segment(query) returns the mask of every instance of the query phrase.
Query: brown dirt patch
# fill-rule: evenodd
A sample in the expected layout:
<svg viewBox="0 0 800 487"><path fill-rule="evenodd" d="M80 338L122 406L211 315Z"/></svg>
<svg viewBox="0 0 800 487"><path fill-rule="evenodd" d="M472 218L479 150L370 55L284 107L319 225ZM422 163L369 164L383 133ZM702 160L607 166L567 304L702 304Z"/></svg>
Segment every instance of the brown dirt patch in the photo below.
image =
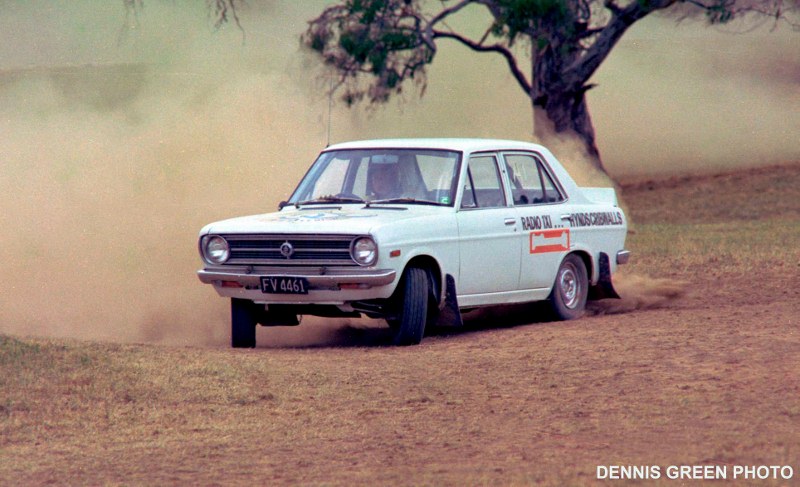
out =
<svg viewBox="0 0 800 487"><path fill-rule="evenodd" d="M0 428L0 484L297 484L570 485L595 483L597 465L791 465L800 476L800 367L798 241L767 240L771 247L747 265L745 256L713 259L720 232L752 221L751 209L768 230L798 228L799 183L777 192L786 206L772 206L772 187L800 177L800 164L718 178L713 177L623 186L638 226L630 242L637 258L620 277L623 301L592 306L591 315L575 322L530 322L536 307L497 310L474 317L464 331L428 337L418 348L385 347L385 330L373 324L358 322L314 322L296 329L260 331L260 347L252 351L90 343L6 338L0 349ZM691 246L662 249L649 242L676 229L694 230L708 246L699 256ZM741 178L748 188L767 187L765 200L749 199L747 204L720 194ZM723 207L706 209L708 215L673 209L681 204L701 208L723 201ZM711 214L722 227L703 227ZM723 247L734 256L748 246Z"/></svg>

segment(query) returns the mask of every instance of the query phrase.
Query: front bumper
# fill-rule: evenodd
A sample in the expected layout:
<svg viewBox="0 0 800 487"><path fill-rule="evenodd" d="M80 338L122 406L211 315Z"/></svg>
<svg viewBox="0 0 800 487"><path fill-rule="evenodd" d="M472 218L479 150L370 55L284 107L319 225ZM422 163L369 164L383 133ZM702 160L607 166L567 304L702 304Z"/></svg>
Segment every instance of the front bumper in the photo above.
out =
<svg viewBox="0 0 800 487"><path fill-rule="evenodd" d="M313 289L331 289L343 284L361 284L371 287L387 285L393 282L396 276L396 271L389 269L347 269L303 268L267 268L249 269L245 267L205 268L198 271L198 277L202 283L220 285L224 282L232 282L239 283L242 287L260 289L261 277L268 276L303 277L308 280Z"/></svg>
<svg viewBox="0 0 800 487"><path fill-rule="evenodd" d="M261 302L300 302L321 304L326 303L341 303L358 300L388 297L394 287L387 287L396 281L397 272L392 269L304 267L258 267L236 266L214 266L199 270L197 274L201 282L213 285L220 296L245 298ZM309 282L309 292L305 295L292 295L266 294L261 291L261 278L268 277L303 277Z"/></svg>

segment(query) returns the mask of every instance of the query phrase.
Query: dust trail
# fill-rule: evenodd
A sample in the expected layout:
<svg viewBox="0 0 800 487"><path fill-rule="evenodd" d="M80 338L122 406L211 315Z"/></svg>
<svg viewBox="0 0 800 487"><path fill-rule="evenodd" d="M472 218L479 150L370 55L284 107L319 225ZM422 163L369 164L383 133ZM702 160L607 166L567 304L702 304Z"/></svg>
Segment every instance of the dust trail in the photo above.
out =
<svg viewBox="0 0 800 487"><path fill-rule="evenodd" d="M223 346L227 341L229 304L197 280L196 232L207 222L237 215L271 211L292 189L326 140L327 101L316 80L325 74L298 54L298 36L325 2L253 2L242 14L248 42L244 45L236 28L214 33L205 28L205 2L177 8L169 2L148 1L137 28L122 45L115 43L124 17L121 2L77 3L64 0L12 2L0 10L0 194L0 278L0 333ZM333 142L374 137L454 136L531 139L530 105L511 79L502 59L446 44L431 67L426 95L420 101L412 94L366 115L363 109L350 111L335 103L332 118ZM590 93L600 148L611 171L658 170L658 164L674 167L668 150L652 150L666 138L682 141L667 129L694 117L695 99L671 96L693 91L677 82L694 64L717 54L703 50L686 66L679 65L666 44L669 75L666 79L631 47L623 47L616 61L603 68L601 85ZM781 79L762 77L756 90L752 79L741 85L725 79L723 96L745 92L747 100L731 105L728 98L702 108L731 107L712 129L722 134L727 120L788 120L782 129L796 134L797 58L797 49L768 52L744 50L734 68L761 58L759 71ZM370 341L360 327L323 320L283 331L265 329L265 343L335 343ZM719 146L723 157L729 157L728 145L702 142L691 144L693 160L709 158ZM769 157L798 151L796 139L787 144L775 143ZM620 99L631 85L646 91L634 104ZM619 106L639 115L639 120L621 119ZM774 115L752 110L761 101ZM332 336L319 329L331 322ZM711 75L701 70L700 80ZM657 152L660 158L643 158Z"/></svg>
<svg viewBox="0 0 800 487"><path fill-rule="evenodd" d="M696 25L676 25L668 20L653 18L633 27L594 77L599 86L587 92L598 136L600 151L612 173L619 175L709 173L797 160L800 155L800 112L796 108L800 103L800 52L797 48L797 33L789 29L760 29L745 36Z"/></svg>
<svg viewBox="0 0 800 487"><path fill-rule="evenodd" d="M221 302L212 301L193 273L199 265L195 242L198 229L206 222L229 215L265 211L289 193L311 156L306 149L294 150L277 141L305 133L301 103L289 95L265 104L264 92L279 84L270 75L243 73L223 81L211 77L173 78L164 84L164 76L143 65L124 69L145 72L135 99L101 111L59 89L63 77L31 75L7 87L0 95L6 116L0 120L4 141L0 154L5 163L0 174L0 203L5 208L0 223L13 231L2 235L2 250L4 285L0 318L4 332L130 340L169 341L182 338L195 342L226 315ZM102 92L106 79L84 75ZM286 120L281 113L294 112L295 118ZM269 144L262 135L263 130L271 133Z"/></svg>
<svg viewBox="0 0 800 487"><path fill-rule="evenodd" d="M257 338L258 347L271 348L306 348L329 347L367 347L384 346L391 343L391 331L382 320L360 319L330 319L315 317L303 317L300 325L296 327L259 327Z"/></svg>
<svg viewBox="0 0 800 487"><path fill-rule="evenodd" d="M587 305L587 312L592 315L617 314L640 310L655 309L669 306L686 294L688 283L669 279L655 278L637 274L627 274L621 273L614 276L614 285L621 299L609 299L597 301L590 301Z"/></svg>

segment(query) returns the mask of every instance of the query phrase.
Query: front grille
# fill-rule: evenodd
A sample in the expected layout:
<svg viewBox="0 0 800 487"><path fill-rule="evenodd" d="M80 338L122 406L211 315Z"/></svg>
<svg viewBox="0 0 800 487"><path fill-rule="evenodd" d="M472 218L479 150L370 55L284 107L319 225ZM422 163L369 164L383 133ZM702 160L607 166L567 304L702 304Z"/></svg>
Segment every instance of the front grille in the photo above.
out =
<svg viewBox="0 0 800 487"><path fill-rule="evenodd" d="M359 235L276 235L221 235L228 241L231 254L226 264L237 265L282 265L291 266L316 265L357 266L351 256L350 249L352 241ZM281 247L287 243L292 247L292 254L287 258L281 251Z"/></svg>

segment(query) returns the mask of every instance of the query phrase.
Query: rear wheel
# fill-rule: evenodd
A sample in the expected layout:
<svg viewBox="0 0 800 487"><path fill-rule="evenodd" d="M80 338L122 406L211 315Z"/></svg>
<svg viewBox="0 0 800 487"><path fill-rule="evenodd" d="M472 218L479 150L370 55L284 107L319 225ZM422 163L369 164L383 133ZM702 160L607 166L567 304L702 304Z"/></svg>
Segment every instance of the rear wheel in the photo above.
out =
<svg viewBox="0 0 800 487"><path fill-rule="evenodd" d="M578 255L570 254L562 261L558 271L555 282L549 298L550 306L555 318L562 320L569 320L581 317L584 313L588 292L588 275L584 262Z"/></svg>
<svg viewBox="0 0 800 487"><path fill-rule="evenodd" d="M420 268L409 268L406 272L403 282L402 308L393 341L395 345L415 345L420 343L424 335L428 312L428 303L429 283L426 272Z"/></svg>
<svg viewBox="0 0 800 487"><path fill-rule="evenodd" d="M234 348L254 348L256 344L256 326L257 322L255 305L252 301L234 298L231 298L231 346Z"/></svg>

